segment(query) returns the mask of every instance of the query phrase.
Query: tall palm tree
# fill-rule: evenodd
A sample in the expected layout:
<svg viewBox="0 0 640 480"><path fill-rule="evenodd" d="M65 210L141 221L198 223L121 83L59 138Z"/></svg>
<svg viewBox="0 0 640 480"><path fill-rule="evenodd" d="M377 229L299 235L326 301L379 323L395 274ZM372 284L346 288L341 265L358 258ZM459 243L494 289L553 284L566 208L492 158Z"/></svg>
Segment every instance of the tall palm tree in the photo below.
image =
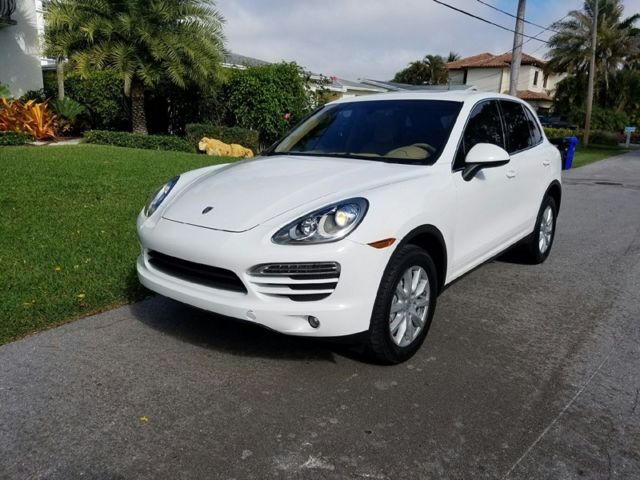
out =
<svg viewBox="0 0 640 480"><path fill-rule="evenodd" d="M401 83L417 85L425 85L446 84L448 81L448 71L446 67L446 63L443 57L439 55L434 55L428 54L421 60L412 62L404 69L396 73L393 81ZM449 58L456 54L450 53Z"/></svg>
<svg viewBox="0 0 640 480"><path fill-rule="evenodd" d="M637 58L640 47L640 31L635 27L635 23L640 17L639 13L623 19L624 8L622 0L586 0L581 10L570 11L566 18L553 24L551 28L557 32L549 40L550 49L548 55L550 59L547 66L548 71L562 73L566 72L584 76L588 69L591 55L591 36L596 1L599 8L596 57L597 72L608 87L609 74L622 66L633 58Z"/></svg>
<svg viewBox="0 0 640 480"><path fill-rule="evenodd" d="M58 93L58 99L63 100L65 96L64 80L65 74L65 63L74 47L80 47L84 42L84 36L81 31L81 26L84 22L81 11L77 9L78 2L67 0L44 0L43 7L45 20L44 43L44 52L47 57L55 58Z"/></svg>
<svg viewBox="0 0 640 480"><path fill-rule="evenodd" d="M447 58L446 62L448 63L462 59L461 58L461 57L458 53L451 51L450 51Z"/></svg>
<svg viewBox="0 0 640 480"><path fill-rule="evenodd" d="M122 79L125 96L131 99L132 128L134 132L147 133L146 119L144 107L144 89L156 86L161 80L166 79L181 88L186 88L190 82L205 86L217 73L224 49L224 37L222 31L223 17L215 8L214 0L57 0L57 2L73 6L76 17L59 26L81 36L82 42L74 41L68 50L68 57L74 68L83 76L89 76L94 69L113 69Z"/></svg>
<svg viewBox="0 0 640 480"><path fill-rule="evenodd" d="M446 84L448 80L448 71L446 67L446 63L442 56L438 55L431 55L429 54L424 57L423 62L428 66L430 79L430 83L436 85Z"/></svg>

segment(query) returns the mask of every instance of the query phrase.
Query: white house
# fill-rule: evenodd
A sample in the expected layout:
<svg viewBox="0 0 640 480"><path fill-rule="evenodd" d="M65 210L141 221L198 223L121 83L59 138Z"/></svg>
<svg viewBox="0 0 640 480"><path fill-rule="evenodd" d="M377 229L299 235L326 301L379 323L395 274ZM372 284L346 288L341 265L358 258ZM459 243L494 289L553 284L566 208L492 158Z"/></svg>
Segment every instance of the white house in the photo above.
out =
<svg viewBox="0 0 640 480"><path fill-rule="evenodd" d="M0 0L0 82L8 86L12 96L22 96L26 91L41 89L43 84L40 61L40 45L37 26L37 17L35 0Z"/></svg>
<svg viewBox="0 0 640 480"><path fill-rule="evenodd" d="M496 55L487 52L465 58L446 64L449 71L449 80L451 85L463 85L476 87L479 91L490 91L508 93L510 81L511 53ZM517 88L517 96L531 104L540 114L545 112L553 105L553 99L558 82L563 79L564 75L553 74L546 76L543 70L546 64L544 61L523 53Z"/></svg>

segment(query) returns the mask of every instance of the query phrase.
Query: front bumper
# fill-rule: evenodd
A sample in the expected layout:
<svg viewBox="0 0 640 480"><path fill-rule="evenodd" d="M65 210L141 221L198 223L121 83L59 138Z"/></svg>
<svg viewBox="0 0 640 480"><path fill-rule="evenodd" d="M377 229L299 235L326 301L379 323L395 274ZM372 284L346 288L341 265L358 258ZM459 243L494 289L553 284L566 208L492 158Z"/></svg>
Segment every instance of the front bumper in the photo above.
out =
<svg viewBox="0 0 640 480"><path fill-rule="evenodd" d="M382 275L392 249L381 250L346 239L332 244L296 246L277 245L272 243L269 226L259 227L243 233L231 233L183 224L164 219L151 223L139 218L138 229L142 250L137 262L137 273L142 284L155 292L193 306L224 315L253 322L282 333L301 336L334 337L359 333L368 330L373 306ZM248 273L253 266L266 263L289 263L294 262L338 262L342 269L334 292L323 300L301 302L264 294L254 283L255 279ZM229 291L191 282L162 272L149 263L148 250L153 250L181 259L233 271L247 288L247 293ZM315 316L321 324L316 328L310 327L308 316Z"/></svg>

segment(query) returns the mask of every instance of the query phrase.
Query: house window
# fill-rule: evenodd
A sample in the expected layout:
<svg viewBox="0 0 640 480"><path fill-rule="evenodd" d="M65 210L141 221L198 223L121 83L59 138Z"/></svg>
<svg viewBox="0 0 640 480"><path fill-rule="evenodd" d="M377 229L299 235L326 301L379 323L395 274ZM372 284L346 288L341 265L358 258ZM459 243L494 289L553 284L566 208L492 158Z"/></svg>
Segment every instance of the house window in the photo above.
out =
<svg viewBox="0 0 640 480"><path fill-rule="evenodd" d="M467 80L468 70L465 69L464 71L463 80L463 84L465 85L467 84Z"/></svg>
<svg viewBox="0 0 640 480"><path fill-rule="evenodd" d="M536 86L537 86L538 82L539 73L540 72L536 71L534 73L533 85Z"/></svg>
<svg viewBox="0 0 640 480"><path fill-rule="evenodd" d="M543 88L547 89L548 75L544 75L543 80Z"/></svg>

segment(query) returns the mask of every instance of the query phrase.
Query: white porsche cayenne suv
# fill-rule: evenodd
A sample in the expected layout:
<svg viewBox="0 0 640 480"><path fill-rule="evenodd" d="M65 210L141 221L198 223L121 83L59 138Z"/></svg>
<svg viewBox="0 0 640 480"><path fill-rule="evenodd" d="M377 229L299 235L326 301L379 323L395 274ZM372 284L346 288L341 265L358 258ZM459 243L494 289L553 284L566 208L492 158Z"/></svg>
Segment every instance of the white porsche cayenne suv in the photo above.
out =
<svg viewBox="0 0 640 480"><path fill-rule="evenodd" d="M541 263L551 251L561 196L561 160L559 150L547 140L534 112L523 101L504 95L463 91L382 94L336 101L318 109L259 158L195 170L173 178L155 194L137 218L141 249L136 268L141 282L151 290L193 306L252 322L289 335L328 337L358 336L378 361L397 364L413 355L427 336L439 293L452 281L515 245L527 263Z"/></svg>

